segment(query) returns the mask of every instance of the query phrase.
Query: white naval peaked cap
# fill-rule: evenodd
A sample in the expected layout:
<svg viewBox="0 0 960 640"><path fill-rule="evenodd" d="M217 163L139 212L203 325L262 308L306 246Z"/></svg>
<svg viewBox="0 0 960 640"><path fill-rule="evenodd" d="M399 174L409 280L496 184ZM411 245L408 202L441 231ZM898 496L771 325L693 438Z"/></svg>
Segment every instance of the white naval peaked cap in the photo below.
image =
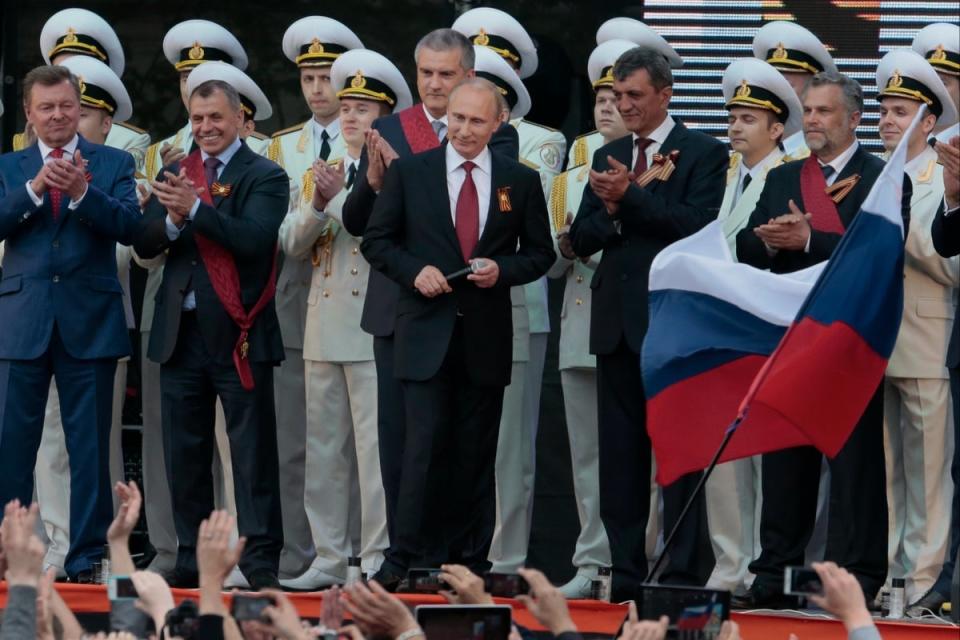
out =
<svg viewBox="0 0 960 640"><path fill-rule="evenodd" d="M524 117L531 109L531 99L528 91L516 71L506 60L486 46L474 45L475 61L474 69L476 76L486 79L494 84L506 100L509 107L511 119Z"/></svg>
<svg viewBox="0 0 960 640"><path fill-rule="evenodd" d="M81 90L81 104L88 107L104 109L112 116L114 122L119 123L128 120L132 115L132 105L128 92L120 79L112 69L105 64L94 58L83 56L74 56L60 63L60 66L66 67L78 79Z"/></svg>
<svg viewBox="0 0 960 640"><path fill-rule="evenodd" d="M596 34L596 40L598 45L602 44L607 41L617 39L630 41L636 46L641 46L651 48L661 53L667 60L672 69L677 69L683 66L683 60L671 45L656 31L639 20L626 17L616 17L608 20L599 27Z"/></svg>
<svg viewBox="0 0 960 640"><path fill-rule="evenodd" d="M738 106L771 111L784 125L783 137L787 138L802 129L802 105L793 88L778 70L768 63L755 58L742 58L731 63L724 72L722 82L722 90L726 108Z"/></svg>
<svg viewBox="0 0 960 640"><path fill-rule="evenodd" d="M837 68L830 53L816 35L801 25L787 21L773 21L761 26L753 40L753 53L756 58L764 60L782 72L805 72L814 74L823 71L837 72Z"/></svg>
<svg viewBox="0 0 960 640"><path fill-rule="evenodd" d="M935 131L941 130L957 122L958 118L958 111L943 82L932 65L919 54L909 49L899 49L888 52L880 61L876 75L878 95L877 100L882 101L884 97L900 97L926 104L932 113L937 116Z"/></svg>
<svg viewBox="0 0 960 640"><path fill-rule="evenodd" d="M534 74L538 66L538 57L536 46L531 37L521 24L511 15L501 10L487 7L480 7L469 10L458 17L450 28L466 36L475 45L487 47L507 61L521 78L526 78Z"/></svg>
<svg viewBox="0 0 960 640"><path fill-rule="evenodd" d="M612 68L623 53L638 46L635 42L622 39L612 39L599 44L591 53L588 60L588 76L595 92L601 88L612 88L613 84Z"/></svg>
<svg viewBox="0 0 960 640"><path fill-rule="evenodd" d="M413 104L411 93L399 69L386 57L376 52L365 49L352 49L337 57L331 68L331 82L339 98L355 98L385 103L394 112L407 108Z"/></svg>
<svg viewBox="0 0 960 640"><path fill-rule="evenodd" d="M915 37L912 44L912 49L922 56L938 71L956 76L960 75L960 25L948 23L933 23L920 30Z"/></svg>
<svg viewBox="0 0 960 640"><path fill-rule="evenodd" d="M43 26L40 37L41 54L47 64L51 64L51 59L57 55L65 53L92 57L108 64L117 76L122 76L125 66L125 59L122 47L114 30L101 16L88 10L80 8L68 8L60 11L51 16Z"/></svg>
<svg viewBox="0 0 960 640"><path fill-rule="evenodd" d="M334 19L321 16L307 16L296 21L287 28L282 40L282 48L286 57L301 67L316 67L329 66L342 54L353 49L363 49L363 44L355 33L342 23Z"/></svg>
<svg viewBox="0 0 960 640"><path fill-rule="evenodd" d="M233 87L240 96L243 110L256 121L267 119L272 115L272 106L263 92L255 82L243 71L229 64L219 61L212 61L194 68L190 73L187 79L187 91L189 96L202 83L213 80L223 81Z"/></svg>
<svg viewBox="0 0 960 640"><path fill-rule="evenodd" d="M246 52L235 36L219 24L206 20L194 19L179 23L169 30L163 39L163 49L166 59L179 71L184 71L209 61L223 61L242 70L247 67L248 61Z"/></svg>

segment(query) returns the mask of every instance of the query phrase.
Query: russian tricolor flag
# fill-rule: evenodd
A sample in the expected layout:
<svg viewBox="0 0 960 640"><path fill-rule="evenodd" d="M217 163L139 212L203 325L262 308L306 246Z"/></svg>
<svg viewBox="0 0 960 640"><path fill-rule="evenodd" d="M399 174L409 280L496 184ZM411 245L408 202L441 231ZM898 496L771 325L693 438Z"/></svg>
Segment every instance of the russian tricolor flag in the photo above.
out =
<svg viewBox="0 0 960 640"><path fill-rule="evenodd" d="M906 145L901 144L891 157L830 260L800 272L777 275L734 262L717 221L660 252L650 269L650 320L642 357L642 372L648 400L648 429L656 457L659 483L666 486L684 474L707 468L729 428L736 428L720 462L801 445L812 445L831 458L842 448L881 381L899 329L903 302L903 228L900 208Z"/></svg>

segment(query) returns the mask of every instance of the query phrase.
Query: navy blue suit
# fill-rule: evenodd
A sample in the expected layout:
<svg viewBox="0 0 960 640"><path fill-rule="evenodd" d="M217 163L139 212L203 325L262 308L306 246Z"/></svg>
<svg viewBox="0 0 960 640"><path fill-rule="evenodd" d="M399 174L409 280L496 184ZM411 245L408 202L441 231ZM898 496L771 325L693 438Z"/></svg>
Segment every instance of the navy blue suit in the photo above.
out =
<svg viewBox="0 0 960 640"><path fill-rule="evenodd" d="M38 145L0 156L0 240L6 241L0 290L0 430L0 505L16 498L28 504L33 496L33 473L40 440L51 375L57 380L66 443L71 462L70 547L65 564L68 575L77 575L100 557L113 511L108 468L108 441L111 424L113 381L117 359L131 353L116 266L115 244L131 244L140 216L135 190L133 158L128 153L79 139L78 146L92 178L86 193L75 210L69 210L70 198L64 193L58 218L54 220L48 193L37 208L24 185L35 177L43 163Z"/></svg>

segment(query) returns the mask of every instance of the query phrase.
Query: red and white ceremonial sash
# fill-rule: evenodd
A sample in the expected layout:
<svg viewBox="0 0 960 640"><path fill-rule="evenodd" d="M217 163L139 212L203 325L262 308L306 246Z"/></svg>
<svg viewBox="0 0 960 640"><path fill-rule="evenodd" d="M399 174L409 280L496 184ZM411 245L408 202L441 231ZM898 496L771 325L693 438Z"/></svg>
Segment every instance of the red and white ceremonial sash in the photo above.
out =
<svg viewBox="0 0 960 640"><path fill-rule="evenodd" d="M268 280L259 298L249 312L245 310L242 303L238 269L231 253L219 244L195 231L194 236L205 267L216 295L231 318L241 330L233 351L233 361L244 389L250 392L255 386L248 358L249 347L248 336L254 320L273 297L275 292L277 259L275 250ZM199 196L202 202L210 206L214 206L210 190L207 185L201 154L199 149L192 152L181 164L188 178L196 185L203 185Z"/></svg>
<svg viewBox="0 0 960 640"><path fill-rule="evenodd" d="M413 153L420 153L440 146L438 137L426 115L422 104L416 104L399 113L400 125Z"/></svg>
<svg viewBox="0 0 960 640"><path fill-rule="evenodd" d="M840 218L835 202L827 192L827 184L818 161L812 153L805 161L801 170L800 183L803 202L805 211L811 214L810 225L814 230L839 234L844 234L845 228Z"/></svg>

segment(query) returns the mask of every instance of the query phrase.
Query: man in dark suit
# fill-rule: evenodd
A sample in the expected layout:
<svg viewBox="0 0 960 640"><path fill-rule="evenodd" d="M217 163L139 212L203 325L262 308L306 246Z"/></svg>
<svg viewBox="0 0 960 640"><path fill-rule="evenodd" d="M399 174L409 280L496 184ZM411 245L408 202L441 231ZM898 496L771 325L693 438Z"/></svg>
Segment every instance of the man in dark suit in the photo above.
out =
<svg viewBox="0 0 960 640"><path fill-rule="evenodd" d="M494 526L494 463L504 388L509 383L512 359L512 324L510 288L540 278L553 263L553 252L539 174L502 155L491 153L488 144L506 109L496 87L484 79L466 79L450 95L448 109L449 145L392 162L360 247L371 266L399 284L394 333L394 374L400 379L406 416L406 434L391 551L375 578L393 587L414 560L428 555L426 525L442 520L448 561L466 565L477 573L489 569L488 554ZM446 280L470 262L475 266L472 274Z"/></svg>
<svg viewBox="0 0 960 640"><path fill-rule="evenodd" d="M801 97L804 109L803 130L811 154L806 160L791 162L771 170L748 225L737 236L737 257L742 262L778 273L793 272L829 259L883 168L883 162L858 145L855 135L863 107L863 92L858 82L835 72L823 72L811 77ZM829 462L831 473L827 539L825 556L856 575L869 601L876 595L887 575L887 508L885 488L882 385L878 389L842 451ZM804 565L804 552L814 528L822 455L812 447L798 447L762 456L763 503L760 530L761 554L749 567L757 576L748 594L739 604L746 607L795 607L797 598L783 595L783 570L788 565ZM902 203L905 230L909 228L910 180L905 176Z"/></svg>
<svg viewBox="0 0 960 640"><path fill-rule="evenodd" d="M72 580L92 582L91 564L100 560L112 511L108 463L108 442L111 425L113 382L117 359L131 354L117 270L115 244L131 244L140 218L135 191L133 159L128 153L88 142L78 135L81 90L77 79L64 67L48 66L35 68L24 78L25 113L39 140L30 147L0 157L0 239L6 242L0 286L0 476L0 504L16 498L28 505L33 495L33 475L51 377L56 378L67 448L71 462L70 547L65 560L66 573Z"/></svg>
<svg viewBox="0 0 960 640"><path fill-rule="evenodd" d="M360 159L356 182L344 204L342 218L347 233L359 237L364 234L388 167L394 159L437 148L446 138L448 97L453 88L464 79L474 75L474 47L465 36L451 29L437 29L424 36L414 49L417 68L417 87L421 103L375 121ZM394 375L393 340L398 290L396 283L375 269L370 275L361 321L361 328L374 336L374 353L377 372L378 400L378 432L382 479L384 485L389 537L394 540L394 524L401 472L402 453L405 439L404 412L399 380ZM519 146L516 129L506 123L499 127L490 142L492 149L513 159L517 159ZM446 559L442 553L424 561L427 566Z"/></svg>
<svg viewBox="0 0 960 640"><path fill-rule="evenodd" d="M287 209L288 179L281 167L251 151L238 137L242 122L241 100L233 86L213 79L198 86L190 97L191 121L199 149L167 168L153 184L154 195L148 203L134 249L146 260L167 251L163 278L157 298L148 356L161 364L161 410L175 523L179 544L175 582L183 586L197 583L196 548L198 526L214 507L211 471L214 442L214 414L216 397L222 401L233 459L239 534L247 540L239 567L253 589L276 585L279 556L283 542L278 483L277 443L272 379L274 366L283 359L283 348L273 300L277 233Z"/></svg>
<svg viewBox="0 0 960 640"><path fill-rule="evenodd" d="M669 64L658 50L639 46L624 53L613 66L613 88L624 123L631 134L601 147L595 154L589 182L570 232L573 253L584 258L602 250L604 254L592 281L590 349L597 357L600 473L600 513L609 538L613 563L613 600L620 601L634 597L635 588L646 577L647 567L644 545L650 502L651 451L646 426L646 407L639 362L648 321L648 270L655 255L670 243L694 233L716 217L723 197L727 152L723 145L709 136L688 129L668 115L673 83ZM670 562L660 580L702 585L714 566L706 531L705 505L701 496L670 553ZM693 473L664 488L665 530L670 530L698 478Z"/></svg>
<svg viewBox="0 0 960 640"><path fill-rule="evenodd" d="M958 554L960 550L960 317L954 319L953 332L948 350L946 363L949 367L954 421L954 448L951 472L954 488L950 535L947 552L941 572L931 589L914 604L917 615L922 615L928 609L938 613L942 604L951 598L951 582L956 590ZM934 219L931 231L934 247L939 254L945 257L960 255L960 137L955 137L947 142L937 142L936 147L940 162L944 167L945 205ZM957 621L956 600L954 602L953 618Z"/></svg>

